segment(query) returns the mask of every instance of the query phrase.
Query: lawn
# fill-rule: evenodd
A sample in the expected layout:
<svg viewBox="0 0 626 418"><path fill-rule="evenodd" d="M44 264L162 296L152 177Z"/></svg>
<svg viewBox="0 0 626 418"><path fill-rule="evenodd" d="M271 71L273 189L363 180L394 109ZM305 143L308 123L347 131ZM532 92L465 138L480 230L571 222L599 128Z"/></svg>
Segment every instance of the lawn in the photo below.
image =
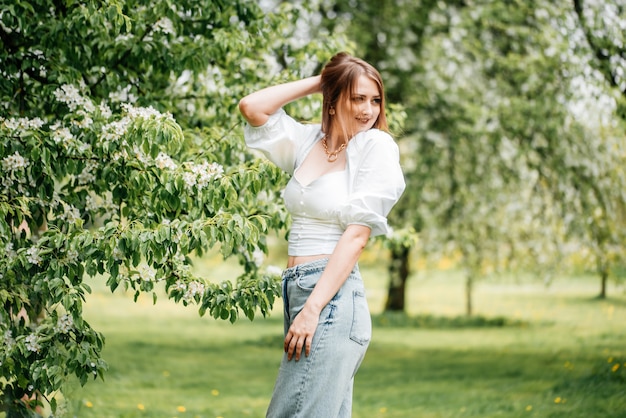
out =
<svg viewBox="0 0 626 418"><path fill-rule="evenodd" d="M626 417L626 293L623 287L611 286L609 300L597 300L598 280L589 277L559 278L548 288L537 282L502 278L478 283L475 293L476 315L487 319L505 318L503 326L494 321L483 324L456 320L463 315L463 280L457 272L444 271L415 274L409 285L410 320L379 316L385 293L385 265L366 259L362 268L375 321L373 341L356 380L353 418L477 417ZM199 317L195 308L179 306L161 297L155 306L150 295L141 296L136 304L132 302L132 294L111 293L98 281L93 281L94 290L85 307L85 318L107 337L104 356L110 367L104 381L89 382L85 387L73 386L65 392L70 417L191 417L216 418L263 417L281 356L282 324L280 301L270 319L244 320L234 324ZM201 266L209 277L233 277L233 267L210 258Z"/></svg>

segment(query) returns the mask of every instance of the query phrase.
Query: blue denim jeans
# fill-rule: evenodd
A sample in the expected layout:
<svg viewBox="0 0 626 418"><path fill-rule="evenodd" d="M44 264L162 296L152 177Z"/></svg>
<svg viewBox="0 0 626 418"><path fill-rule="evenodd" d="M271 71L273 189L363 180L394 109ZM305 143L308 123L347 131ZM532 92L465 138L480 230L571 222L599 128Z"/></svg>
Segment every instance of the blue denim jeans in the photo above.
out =
<svg viewBox="0 0 626 418"><path fill-rule="evenodd" d="M299 361L288 361L284 353L266 418L343 418L351 416L352 406L352 394L354 377L363 359L371 338L371 319L358 266L355 266L344 284L320 314L318 326L313 338L310 355L301 357ZM282 278L284 310L284 323L285 335L295 317L299 313L322 273L328 260L324 259L295 266L284 271Z"/></svg>

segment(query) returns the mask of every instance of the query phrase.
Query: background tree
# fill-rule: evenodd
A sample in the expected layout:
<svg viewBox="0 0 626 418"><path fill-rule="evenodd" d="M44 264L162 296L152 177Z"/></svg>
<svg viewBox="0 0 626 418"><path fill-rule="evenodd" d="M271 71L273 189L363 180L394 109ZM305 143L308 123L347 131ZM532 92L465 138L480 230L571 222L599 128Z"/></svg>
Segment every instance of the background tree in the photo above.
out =
<svg viewBox="0 0 626 418"><path fill-rule="evenodd" d="M286 177L270 163L252 158L243 145L240 118L236 108L239 97L257 85L302 76L338 49L333 41L301 42L294 34L298 13L288 6L268 14L251 1L157 1L149 3L115 0L79 2L13 1L0 3L0 136L1 184L0 207L0 302L0 372L0 409L12 416L28 416L44 397L55 410L54 395L73 374L84 384L91 377L102 376L107 366L100 355L105 338L82 318L82 304L89 289L84 277L101 275L113 291L119 286L139 292L153 292L161 283L169 297L186 304L197 304L200 313L235 321L241 312L251 320L259 309L264 316L272 306L278 290L276 275L261 268L261 258L267 247L264 236L270 229L283 229L288 221L284 208L276 204L276 196ZM195 276L191 271L192 258L216 246L225 257L236 257L242 266L241 276L234 280Z"/></svg>
<svg viewBox="0 0 626 418"><path fill-rule="evenodd" d="M588 221L602 212L602 205L613 207L616 196L614 190L621 190L621 158L607 152L607 136L598 135L598 130L580 123L571 107L578 102L576 80L587 86L594 78L588 76L586 61L580 59L581 38L576 36L579 27L570 24L575 13L571 5L538 0L530 2L410 2L389 0L382 2L361 1L356 9L351 2L339 2L321 12L331 20L328 27L341 29L355 39L359 54L381 68L392 100L402 100L408 115L401 143L408 188L397 212L396 224L413 226L418 231L421 254L429 258L452 257L466 272L466 312L472 313L471 293L475 279L497 269L521 267L543 272L541 276L547 281L572 244L580 249L585 242L594 242L599 255L618 241L618 220L596 224ZM408 251L398 251L392 264L401 267L402 274L391 280L389 309L404 309L403 290L408 273Z"/></svg>
<svg viewBox="0 0 626 418"><path fill-rule="evenodd" d="M602 153L615 162L607 166L598 167L603 176L597 181L580 180L585 184L585 203L590 209L591 215L586 217L586 245L589 249L590 259L600 277L600 298L607 298L607 283L611 272L615 266L623 265L625 256L623 247L626 197L624 195L625 176L624 169L624 143L623 139L626 117L626 37L626 5L610 2L573 0L573 7L576 17L571 19L579 30L577 38L581 40L577 47L588 66L595 71L589 71L588 79L596 81L582 90L602 100L602 109L589 102L588 97L580 98L585 108L579 115L584 119L592 134L604 138L602 149L593 151ZM621 124L617 125L610 115L617 115L621 120Z"/></svg>

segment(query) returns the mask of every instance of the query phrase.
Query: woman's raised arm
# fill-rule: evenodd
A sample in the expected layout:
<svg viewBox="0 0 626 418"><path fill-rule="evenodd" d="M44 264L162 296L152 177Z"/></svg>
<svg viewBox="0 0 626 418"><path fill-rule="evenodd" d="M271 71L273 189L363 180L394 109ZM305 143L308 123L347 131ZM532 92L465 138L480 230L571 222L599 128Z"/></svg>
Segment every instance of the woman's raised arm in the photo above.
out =
<svg viewBox="0 0 626 418"><path fill-rule="evenodd" d="M295 81L268 87L250 94L241 99L239 103L239 107L240 111L246 120L253 126L261 126L268 120L269 116L288 103L305 96L320 92L320 76L314 76Z"/></svg>

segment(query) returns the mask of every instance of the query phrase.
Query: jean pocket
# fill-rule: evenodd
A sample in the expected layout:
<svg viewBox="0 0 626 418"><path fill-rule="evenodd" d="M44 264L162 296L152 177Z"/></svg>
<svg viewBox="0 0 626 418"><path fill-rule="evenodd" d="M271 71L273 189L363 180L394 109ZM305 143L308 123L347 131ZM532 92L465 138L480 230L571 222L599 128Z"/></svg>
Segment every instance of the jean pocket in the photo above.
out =
<svg viewBox="0 0 626 418"><path fill-rule="evenodd" d="M350 339L361 345L367 345L371 339L372 329L371 318L364 291L356 290L353 293L353 315L350 333Z"/></svg>
<svg viewBox="0 0 626 418"><path fill-rule="evenodd" d="M317 274L302 274L296 278L295 282L299 289L303 290L310 293L314 288L321 275L321 273Z"/></svg>

